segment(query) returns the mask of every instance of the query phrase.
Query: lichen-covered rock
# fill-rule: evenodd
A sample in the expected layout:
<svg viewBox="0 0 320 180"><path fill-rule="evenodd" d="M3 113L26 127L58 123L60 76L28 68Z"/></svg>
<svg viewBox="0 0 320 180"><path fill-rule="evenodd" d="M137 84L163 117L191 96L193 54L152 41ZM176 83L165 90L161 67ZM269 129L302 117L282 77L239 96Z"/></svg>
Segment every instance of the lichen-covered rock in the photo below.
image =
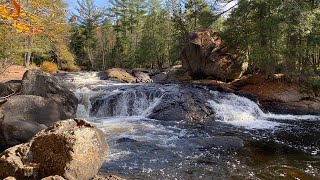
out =
<svg viewBox="0 0 320 180"><path fill-rule="evenodd" d="M61 121L46 129L41 131L32 138L28 143L15 146L3 152L0 156L0 178L4 178L11 176L21 179L39 179L57 175L67 179L74 180L72 179L86 180L95 177L106 157L108 147L104 135L101 130L98 129L84 120L76 119L71 119L69 120Z"/></svg>
<svg viewBox="0 0 320 180"><path fill-rule="evenodd" d="M37 166L31 163L28 163L24 162L24 161L29 150L30 145L31 144L28 143L15 146L4 151L0 156L0 177L1 179L5 178L9 176L14 177L20 179L36 179L36 177L38 170Z"/></svg>
<svg viewBox="0 0 320 180"><path fill-rule="evenodd" d="M137 82L137 78L136 78L123 69L119 68L111 68L113 69L108 69L106 72L107 77L112 80L118 80L123 81L129 83L135 83Z"/></svg>

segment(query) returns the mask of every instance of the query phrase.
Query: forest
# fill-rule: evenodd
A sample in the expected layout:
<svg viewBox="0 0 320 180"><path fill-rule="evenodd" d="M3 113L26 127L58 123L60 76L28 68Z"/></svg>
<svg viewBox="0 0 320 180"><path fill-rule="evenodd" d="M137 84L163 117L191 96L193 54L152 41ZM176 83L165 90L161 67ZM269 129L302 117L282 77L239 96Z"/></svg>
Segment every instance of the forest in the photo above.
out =
<svg viewBox="0 0 320 180"><path fill-rule="evenodd" d="M290 75L302 75L313 76L319 74L320 62L320 1L316 0L241 0L237 1L225 0L110 0L108 7L98 7L94 0L78 0L75 8L71 11L67 10L68 4L62 0L30 0L24 1L12 0L6 1L2 0L0 7L1 22L0 31L0 55L1 67L5 68L8 64L23 64L27 67L35 68L48 61L57 64L59 69L70 71L89 70L104 70L112 67L131 68L139 67L157 69L169 67L180 63L180 54L190 32L206 29L213 29L220 32L227 46L239 49L242 55L242 61L249 62L249 70L270 73L284 73Z"/></svg>

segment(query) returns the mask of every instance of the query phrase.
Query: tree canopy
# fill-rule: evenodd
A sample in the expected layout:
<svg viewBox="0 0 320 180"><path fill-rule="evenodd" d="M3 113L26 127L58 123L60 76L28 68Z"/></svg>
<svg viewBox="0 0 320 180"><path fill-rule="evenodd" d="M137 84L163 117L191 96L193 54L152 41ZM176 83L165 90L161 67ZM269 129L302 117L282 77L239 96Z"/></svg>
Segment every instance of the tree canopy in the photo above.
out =
<svg viewBox="0 0 320 180"><path fill-rule="evenodd" d="M251 71L265 72L269 74L280 72L292 75L298 74L313 75L319 73L320 51L320 0L261 0L257 1L245 0L234 1L230 0L183 0L109 0L109 7L98 7L93 0L78 0L73 12L66 11L67 4L62 0L29 0L25 1L11 0L6 1L2 0L0 6L1 25L0 30L1 39L0 50L0 58L2 62L20 62L28 66L32 63L39 64L46 60L56 62L60 69L78 70L77 65L86 70L101 70L113 67L131 68L135 67L156 68L168 67L179 63L181 51L190 32L210 28L220 31L227 46L239 49L243 52L243 61L249 62Z"/></svg>

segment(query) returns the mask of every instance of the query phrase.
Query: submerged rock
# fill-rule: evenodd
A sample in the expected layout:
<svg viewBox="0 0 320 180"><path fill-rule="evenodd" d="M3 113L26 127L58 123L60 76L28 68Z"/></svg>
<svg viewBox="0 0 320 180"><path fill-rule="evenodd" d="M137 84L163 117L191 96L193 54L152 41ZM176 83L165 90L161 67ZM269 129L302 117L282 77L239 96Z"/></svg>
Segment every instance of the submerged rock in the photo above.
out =
<svg viewBox="0 0 320 180"><path fill-rule="evenodd" d="M239 53L233 50L228 49L223 46L223 41L220 36L218 32L211 30L205 30L198 32L194 32L189 35L189 42L185 46L181 54L182 64L183 68L189 71L190 75L195 78L205 78L209 76L227 81L232 81L232 80L240 78L247 68L248 64L241 62L240 58Z"/></svg>
<svg viewBox="0 0 320 180"><path fill-rule="evenodd" d="M87 180L95 177L106 157L108 147L104 135L101 130L98 129L84 120L76 119L71 119L55 123L53 126L41 131L37 134L27 143L15 146L4 151L0 156L0 178L4 178L11 176L20 179L40 179L45 177L58 175L66 179L72 179Z"/></svg>
<svg viewBox="0 0 320 180"><path fill-rule="evenodd" d="M225 149L240 149L244 147L244 143L242 139L238 137L234 136L214 136L216 137L198 138L190 139L196 144L203 147L222 147Z"/></svg>

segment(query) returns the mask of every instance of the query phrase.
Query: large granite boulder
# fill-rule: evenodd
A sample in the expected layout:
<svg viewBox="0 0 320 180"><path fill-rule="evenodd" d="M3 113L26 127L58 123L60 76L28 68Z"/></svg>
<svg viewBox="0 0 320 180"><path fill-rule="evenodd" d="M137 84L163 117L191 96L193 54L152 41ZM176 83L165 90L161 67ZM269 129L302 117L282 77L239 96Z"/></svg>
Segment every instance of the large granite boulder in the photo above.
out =
<svg viewBox="0 0 320 180"><path fill-rule="evenodd" d="M126 71L124 69L118 68L111 68L113 69L108 69L106 72L106 74L108 78L109 79L113 80L117 80L129 83L136 83L138 81L137 78L130 74Z"/></svg>
<svg viewBox="0 0 320 180"><path fill-rule="evenodd" d="M23 143L27 141L38 132L43 129L51 125L58 120L60 120L68 118L64 112L63 107L58 103L51 99L47 99L39 96L29 95L17 95L9 98L7 102L0 107L0 113L2 114L0 126L1 130L0 139L0 145L12 146L18 144Z"/></svg>
<svg viewBox="0 0 320 180"><path fill-rule="evenodd" d="M58 175L66 179L75 180L87 180L95 177L106 157L108 148L104 135L101 130L98 129L84 120L76 119L71 119L56 123L47 129L41 131L37 134L27 143L15 146L4 151L0 156L0 178L5 178L11 176L20 179L40 179L45 177Z"/></svg>
<svg viewBox="0 0 320 180"><path fill-rule="evenodd" d="M22 82L10 82L0 85L0 92L3 96L13 94L20 94L4 98L0 107L0 149L26 142L39 131L49 126L58 121L75 117L78 101L74 94L59 83L57 81L53 76L39 70L28 70L24 76Z"/></svg>
<svg viewBox="0 0 320 180"><path fill-rule="evenodd" d="M76 96L64 86L58 82L58 80L53 76L48 73L44 72L40 70L28 70L24 75L22 81L21 95L31 95L40 96L45 98L49 98L55 101L63 106L65 115L69 118L74 118L76 113L78 102L78 100Z"/></svg>
<svg viewBox="0 0 320 180"><path fill-rule="evenodd" d="M184 86L180 85L177 89L172 89L172 91L163 95L160 102L154 107L148 117L152 119L157 119L171 121L179 121L184 120L198 122L203 122L214 118L214 113L211 107L206 103L208 99L212 96L209 91L204 89L201 87L192 86L188 85Z"/></svg>
<svg viewBox="0 0 320 180"><path fill-rule="evenodd" d="M228 49L223 46L223 42L218 32L211 30L203 30L203 31L191 33L188 38L189 42L185 46L181 54L182 64L183 68L189 71L190 75L194 78L203 78L212 77L226 81L231 81L240 78L247 68L248 64L241 62L239 54L237 51Z"/></svg>

